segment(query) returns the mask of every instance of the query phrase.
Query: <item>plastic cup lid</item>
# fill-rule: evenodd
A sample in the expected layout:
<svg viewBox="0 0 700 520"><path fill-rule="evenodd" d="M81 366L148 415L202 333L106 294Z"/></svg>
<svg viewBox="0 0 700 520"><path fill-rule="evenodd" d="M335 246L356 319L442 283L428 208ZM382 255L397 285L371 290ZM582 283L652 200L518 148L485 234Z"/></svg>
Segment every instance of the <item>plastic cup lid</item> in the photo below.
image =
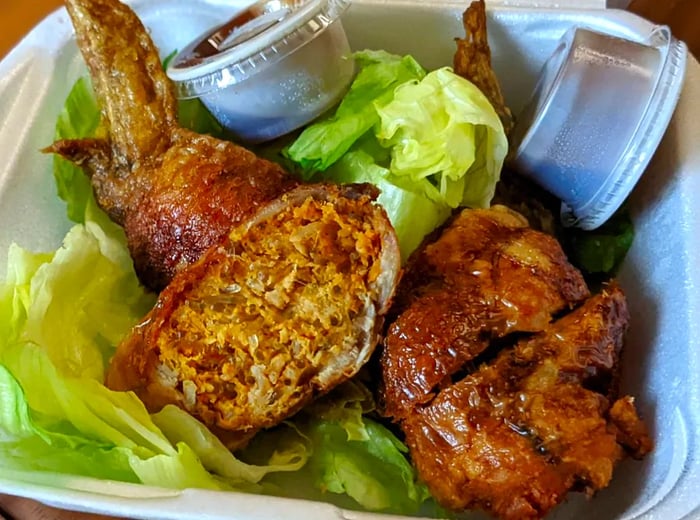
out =
<svg viewBox="0 0 700 520"><path fill-rule="evenodd" d="M201 35L175 56L168 66L167 73L175 84L178 96L182 98L198 97L243 81L278 62L312 40L338 19L350 4L350 0L261 0L246 9L227 22Z"/></svg>
<svg viewBox="0 0 700 520"><path fill-rule="evenodd" d="M561 219L564 225L592 229L599 227L621 206L640 178L664 135L678 100L683 82L687 47L672 37L667 27L657 27L642 44L579 28L567 32L543 69L531 101L520 116L512 137L514 148L511 163L513 167L562 199Z"/></svg>

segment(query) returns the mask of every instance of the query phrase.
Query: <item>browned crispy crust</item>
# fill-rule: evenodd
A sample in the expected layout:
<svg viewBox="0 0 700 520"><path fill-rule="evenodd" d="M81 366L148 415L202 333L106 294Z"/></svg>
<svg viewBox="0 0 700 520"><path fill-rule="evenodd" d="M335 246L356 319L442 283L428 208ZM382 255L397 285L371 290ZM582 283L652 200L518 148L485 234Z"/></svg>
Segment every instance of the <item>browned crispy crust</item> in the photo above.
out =
<svg viewBox="0 0 700 520"><path fill-rule="evenodd" d="M551 236L532 230L522 216L502 206L484 210L464 210L442 233L439 239L418 251L410 260L392 312L401 314L391 325L385 339L381 360L383 375L383 399L387 415L400 419L416 405L428 402L451 377L488 347L493 340L514 332L535 332L545 330L554 314L569 308L590 295L581 273L569 263L559 244Z"/></svg>
<svg viewBox="0 0 700 520"><path fill-rule="evenodd" d="M232 231L224 243L207 251L198 261L179 273L161 294L155 308L120 346L108 370L107 385L116 390L134 390L152 412L167 404L176 404L200 419L235 450L262 428L274 426L314 398L353 376L368 359L379 340L383 319L399 279L400 255L395 233L383 209L372 202L376 192L355 186L314 186L297 187L262 209L254 217Z"/></svg>
<svg viewBox="0 0 700 520"><path fill-rule="evenodd" d="M636 459L640 459L653 450L653 442L651 438L646 424L640 418L637 412L634 402L634 397L630 396L625 396L615 401L611 408L609 414L610 419L617 431L618 442L623 445L629 454Z"/></svg>
<svg viewBox="0 0 700 520"><path fill-rule="evenodd" d="M66 5L76 31L78 44L88 66L100 104L108 134L107 138L56 142L45 151L59 154L81 166L91 178L98 203L113 219L124 227L137 273L144 284L155 290L162 289L179 269L197 259L206 249L220 241L234 225L249 217L263 205L298 183L278 165L259 158L249 151L233 143L194 133L180 127L177 121L177 103L172 84L163 71L157 50L139 19L129 7L116 0L67 0Z"/></svg>
<svg viewBox="0 0 700 520"><path fill-rule="evenodd" d="M418 408L404 421L404 429L414 462L436 498L450 509L480 508L506 519L542 518L572 489L582 489L590 494L608 485L614 466L623 456L623 446L642 456L651 449L651 442L629 398L622 398L611 406L603 395L589 388L589 384L612 372L617 362L629 316L624 295L618 286L612 285L588 300L579 308L556 322L546 331L503 352L494 360L443 391L427 406Z"/></svg>
<svg viewBox="0 0 700 520"><path fill-rule="evenodd" d="M485 4L484 0L478 0L472 2L468 8L463 14L463 23L466 34L464 39L456 38L457 49L453 61L454 72L475 84L485 95L493 105L503 124L507 135L513 126L513 118L510 110L507 106L501 91L500 84L491 66L491 54L487 36L487 21Z"/></svg>

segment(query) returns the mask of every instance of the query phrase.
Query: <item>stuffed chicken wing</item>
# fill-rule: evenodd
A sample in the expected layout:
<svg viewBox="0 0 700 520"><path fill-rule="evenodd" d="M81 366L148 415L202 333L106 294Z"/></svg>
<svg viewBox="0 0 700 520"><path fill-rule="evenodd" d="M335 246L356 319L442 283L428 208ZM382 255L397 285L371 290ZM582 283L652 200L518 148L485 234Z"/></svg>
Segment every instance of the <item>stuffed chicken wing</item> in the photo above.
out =
<svg viewBox="0 0 700 520"><path fill-rule="evenodd" d="M396 236L383 209L373 202L374 192L366 187L309 186L295 189L261 210L250 220L230 232L225 241L202 256L199 261L179 273L161 294L154 309L119 347L108 372L107 385L116 390L134 390L152 412L168 404L178 405L204 422L232 448L239 448L260 429L276 425L314 398L353 376L370 356L378 342L385 314L399 278L400 256Z"/></svg>

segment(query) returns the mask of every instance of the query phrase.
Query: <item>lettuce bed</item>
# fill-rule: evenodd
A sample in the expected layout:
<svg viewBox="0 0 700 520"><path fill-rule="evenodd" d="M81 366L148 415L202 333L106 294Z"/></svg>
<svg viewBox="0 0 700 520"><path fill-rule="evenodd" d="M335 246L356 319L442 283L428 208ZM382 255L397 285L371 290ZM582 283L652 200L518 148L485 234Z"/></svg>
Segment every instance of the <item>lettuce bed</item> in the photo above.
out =
<svg viewBox="0 0 700 520"><path fill-rule="evenodd" d="M118 343L155 303L155 296L144 291L135 275L123 232L97 207L90 183L80 169L57 157L53 165L57 192L74 224L58 251L34 254L14 244L8 252L8 271L0 289L0 467L11 470L47 472L41 482L69 474L181 489L190 487L263 493L330 501L345 507L408 514L441 514L408 461L406 446L375 418L373 397L359 378L340 387L275 429L259 434L245 451L233 455L198 421L172 405L151 416L135 394L108 390L102 383L105 368ZM356 53L358 72L352 86L334 113L306 128L290 145L274 143L257 151L282 163L307 181L368 182L380 188L379 200L395 227L404 259L459 206L488 207L507 151L507 140L495 111L477 88L445 68L427 73L411 56L395 56L379 50ZM570 232L565 238L574 260L588 272L609 272L620 262L634 237L628 215L621 213L597 233ZM77 138L101 135L100 112L87 79L80 79L71 91L56 125L56 138ZM196 131L226 138L225 132L198 101L180 103L180 123Z"/></svg>

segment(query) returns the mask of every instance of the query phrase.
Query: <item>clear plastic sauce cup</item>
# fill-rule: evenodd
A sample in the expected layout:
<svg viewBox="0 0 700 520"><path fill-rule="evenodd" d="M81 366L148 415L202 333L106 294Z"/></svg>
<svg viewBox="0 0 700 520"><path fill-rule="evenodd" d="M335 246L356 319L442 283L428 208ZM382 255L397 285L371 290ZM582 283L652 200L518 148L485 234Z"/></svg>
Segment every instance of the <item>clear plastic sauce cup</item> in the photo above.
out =
<svg viewBox="0 0 700 520"><path fill-rule="evenodd" d="M354 65L349 44L340 20L340 15L349 5L349 0L263 0L253 5L222 25L209 31L197 38L177 55L168 65L167 74L174 81L179 98L199 98L223 126L245 141L253 143L271 140L306 124L337 103L346 91L354 76Z"/></svg>

